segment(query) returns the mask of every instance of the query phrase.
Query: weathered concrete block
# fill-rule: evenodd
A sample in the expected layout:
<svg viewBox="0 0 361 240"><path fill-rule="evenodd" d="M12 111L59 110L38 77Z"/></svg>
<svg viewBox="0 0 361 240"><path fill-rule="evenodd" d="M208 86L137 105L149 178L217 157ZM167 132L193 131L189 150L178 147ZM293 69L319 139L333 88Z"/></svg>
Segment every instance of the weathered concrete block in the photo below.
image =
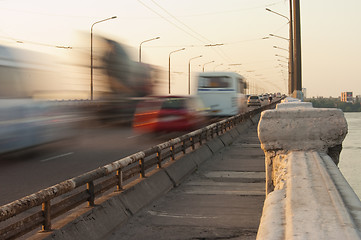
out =
<svg viewBox="0 0 361 240"><path fill-rule="evenodd" d="M224 146L228 146L231 145L234 139L233 139L232 135L228 132L225 133L221 135L220 136L221 141L226 145Z"/></svg>
<svg viewBox="0 0 361 240"><path fill-rule="evenodd" d="M215 138L205 143L205 145L207 145L212 152L212 153L216 153L221 150L221 149L225 147L224 143L218 138Z"/></svg>
<svg viewBox="0 0 361 240"><path fill-rule="evenodd" d="M237 128L234 128L229 131L229 132L233 139L235 139L239 136L239 132L235 129Z"/></svg>
<svg viewBox="0 0 361 240"><path fill-rule="evenodd" d="M205 161L212 157L213 155L213 153L208 144L207 142L205 145L204 145L200 148L195 151L196 152L191 153L189 153L193 155L193 159L197 166L198 167ZM224 146L222 142L218 139L218 141L220 141L223 146Z"/></svg>
<svg viewBox="0 0 361 240"><path fill-rule="evenodd" d="M289 108L288 107L275 110L269 110L262 112L260 121L258 127L258 133L262 148L266 151L281 149L286 150L316 150L326 152L330 148L341 144L347 133L347 123L342 111L338 109L320 109L305 107L307 108Z"/></svg>
<svg viewBox="0 0 361 240"><path fill-rule="evenodd" d="M283 102L285 103L278 104L276 105L276 109L281 109L298 108L311 108L313 107L311 102Z"/></svg>
<svg viewBox="0 0 361 240"><path fill-rule="evenodd" d="M173 186L173 184L164 170L157 172L149 177L141 180L141 181L123 192L119 197L123 203L126 208L133 214L166 192L170 190Z"/></svg>
<svg viewBox="0 0 361 240"><path fill-rule="evenodd" d="M192 154L188 154L190 155L185 155L178 161L176 161L171 165L165 169L169 177L173 182L176 186L180 184L185 177L186 177L196 170L197 166L194 160L194 155Z"/></svg>

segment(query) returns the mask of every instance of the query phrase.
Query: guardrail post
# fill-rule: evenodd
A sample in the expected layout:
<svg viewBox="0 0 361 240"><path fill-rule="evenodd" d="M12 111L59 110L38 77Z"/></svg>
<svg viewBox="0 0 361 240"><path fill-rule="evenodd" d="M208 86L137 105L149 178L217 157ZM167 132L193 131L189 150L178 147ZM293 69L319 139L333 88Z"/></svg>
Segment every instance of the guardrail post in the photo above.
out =
<svg viewBox="0 0 361 240"><path fill-rule="evenodd" d="M123 182L123 173L121 169L118 169L116 175L118 180L117 185L117 191L119 191L123 190L122 184Z"/></svg>
<svg viewBox="0 0 361 240"><path fill-rule="evenodd" d="M196 150L195 149L194 137L191 137L191 140L190 138L192 146L192 150Z"/></svg>
<svg viewBox="0 0 361 240"><path fill-rule="evenodd" d="M87 190L90 196L89 195L88 202L88 206L93 206L95 205L94 201L95 201L94 184L94 182L92 181L90 182L88 182L87 185Z"/></svg>
<svg viewBox="0 0 361 240"><path fill-rule="evenodd" d="M171 156L171 160L175 160L174 150L174 146L173 144L170 148Z"/></svg>
<svg viewBox="0 0 361 240"><path fill-rule="evenodd" d="M42 210L44 218L44 221L42 227L42 231L51 231L51 216L50 211L51 207L50 200L49 200L42 203Z"/></svg>
<svg viewBox="0 0 361 240"><path fill-rule="evenodd" d="M216 127L216 133L218 137L219 135L219 124L217 122Z"/></svg>
<svg viewBox="0 0 361 240"><path fill-rule="evenodd" d="M157 154L157 168L162 168L162 163L161 160L162 162L161 153L161 149L160 151L158 147Z"/></svg>
<svg viewBox="0 0 361 240"><path fill-rule="evenodd" d="M186 154L186 142L184 139L182 142L182 150L183 154Z"/></svg>
<svg viewBox="0 0 361 240"><path fill-rule="evenodd" d="M201 146L202 144L202 136L203 132L202 131L199 135L199 142Z"/></svg>
<svg viewBox="0 0 361 240"><path fill-rule="evenodd" d="M141 178L145 178L145 169L144 162L144 158L141 158L139 161L140 166L141 168L140 173L141 175L140 176Z"/></svg>

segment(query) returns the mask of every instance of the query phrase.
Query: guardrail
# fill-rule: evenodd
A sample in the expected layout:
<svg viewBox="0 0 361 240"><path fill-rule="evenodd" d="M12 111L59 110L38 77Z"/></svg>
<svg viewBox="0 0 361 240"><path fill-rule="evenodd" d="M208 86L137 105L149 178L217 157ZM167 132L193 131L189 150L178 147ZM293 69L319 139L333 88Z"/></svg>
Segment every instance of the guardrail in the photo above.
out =
<svg viewBox="0 0 361 240"><path fill-rule="evenodd" d="M198 148L207 141L216 137L224 133L240 123L248 119L264 110L274 107L278 101L254 110L241 115L237 115L210 125L200 129L134 154L84 174L65 181L0 207L0 239L13 239L23 235L39 227L44 231L51 231L52 219L56 218L62 215L84 203L88 203L88 206L94 206L96 197L113 188L121 191L125 181L129 181L133 179L144 178L153 168L162 168L164 164L170 161L174 161L178 158ZM22 217L29 210L32 212ZM78 189L83 186L87 189ZM41 206L41 210L35 209Z"/></svg>

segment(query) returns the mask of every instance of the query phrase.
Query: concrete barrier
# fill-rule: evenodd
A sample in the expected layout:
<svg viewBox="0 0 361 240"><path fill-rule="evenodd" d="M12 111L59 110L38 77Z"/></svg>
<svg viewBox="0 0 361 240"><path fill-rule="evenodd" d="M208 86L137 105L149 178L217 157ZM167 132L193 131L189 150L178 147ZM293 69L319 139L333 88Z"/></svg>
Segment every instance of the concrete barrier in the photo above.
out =
<svg viewBox="0 0 361 240"><path fill-rule="evenodd" d="M212 152L211 148L209 147L208 142L207 143L200 148L199 148L195 154L191 153L193 154L193 159L196 164L197 164L197 168L205 161L213 156L216 152ZM217 137L216 139L211 140L210 142L217 141L217 139L220 141ZM221 147L219 150L220 151Z"/></svg>
<svg viewBox="0 0 361 240"><path fill-rule="evenodd" d="M282 239L361 239L361 217L361 203L359 199L345 180L337 167L338 159L342 142L347 132L347 124L342 112L337 109L315 109L304 103L291 102L281 104L274 110L264 111L261 115L261 119L258 126L258 133L262 148L265 152L266 170L266 189L267 195L258 232L257 239L277 240Z"/></svg>
<svg viewBox="0 0 361 240"><path fill-rule="evenodd" d="M194 155L196 154L188 154L183 157L181 161L176 161L168 167L165 170L172 182L173 182L174 186L178 186L183 180L197 169L197 165L195 161L194 160Z"/></svg>
<svg viewBox="0 0 361 240"><path fill-rule="evenodd" d="M225 147L225 145L219 138L215 138L210 141L205 143L205 145L209 147L209 148L213 154L220 151L221 149Z"/></svg>
<svg viewBox="0 0 361 240"><path fill-rule="evenodd" d="M220 136L220 140L222 141L225 146L228 146L232 144L233 140L233 139L232 135L228 132L224 133L224 134Z"/></svg>

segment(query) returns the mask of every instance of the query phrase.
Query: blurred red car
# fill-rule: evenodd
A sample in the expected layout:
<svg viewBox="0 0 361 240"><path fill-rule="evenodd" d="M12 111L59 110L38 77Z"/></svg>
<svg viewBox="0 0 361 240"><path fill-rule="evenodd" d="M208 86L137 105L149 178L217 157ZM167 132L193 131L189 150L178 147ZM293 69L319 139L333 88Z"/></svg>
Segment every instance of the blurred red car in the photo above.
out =
<svg viewBox="0 0 361 240"><path fill-rule="evenodd" d="M149 132L159 132L163 131L167 132L180 131L188 131L198 129L205 125L206 119L205 109L200 99L194 96L189 96L185 97L181 96L162 96L148 99L138 104L134 117L133 124L134 129Z"/></svg>

